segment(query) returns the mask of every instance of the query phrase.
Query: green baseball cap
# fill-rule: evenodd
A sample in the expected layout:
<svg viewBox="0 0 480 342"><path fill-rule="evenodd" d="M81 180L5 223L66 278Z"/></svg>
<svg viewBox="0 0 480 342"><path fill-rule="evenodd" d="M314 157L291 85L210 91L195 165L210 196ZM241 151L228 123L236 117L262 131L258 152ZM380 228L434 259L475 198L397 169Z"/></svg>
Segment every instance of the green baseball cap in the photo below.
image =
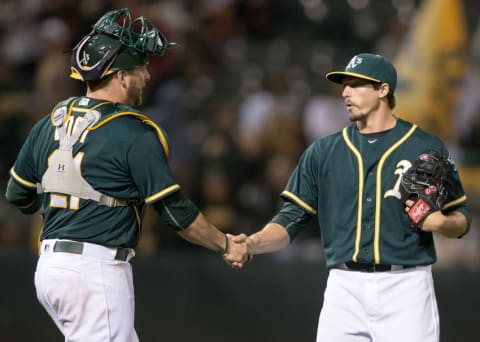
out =
<svg viewBox="0 0 480 342"><path fill-rule="evenodd" d="M326 78L331 81L337 83L342 84L343 80L348 76L372 81L380 83L388 83L393 93L395 91L397 80L397 76L396 69L389 60L382 56L377 54L361 53L353 57L346 66L344 71L334 71L326 74Z"/></svg>

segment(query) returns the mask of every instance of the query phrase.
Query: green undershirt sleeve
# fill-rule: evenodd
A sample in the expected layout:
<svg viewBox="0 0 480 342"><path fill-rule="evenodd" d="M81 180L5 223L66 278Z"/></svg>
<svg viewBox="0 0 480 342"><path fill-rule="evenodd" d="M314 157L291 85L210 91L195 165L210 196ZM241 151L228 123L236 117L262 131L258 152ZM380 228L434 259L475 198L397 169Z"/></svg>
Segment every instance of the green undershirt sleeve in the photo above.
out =
<svg viewBox="0 0 480 342"><path fill-rule="evenodd" d="M290 241L294 241L293 240L301 230L305 227L308 222L315 217L299 206L291 202L286 201L280 211L274 216L270 222L276 223L282 225L287 231L290 237Z"/></svg>
<svg viewBox="0 0 480 342"><path fill-rule="evenodd" d="M172 194L153 203L154 208L159 214L164 222L177 231L182 230L190 226L191 223L195 220L199 213L198 207L180 190Z"/></svg>
<svg viewBox="0 0 480 342"><path fill-rule="evenodd" d="M464 206L460 207L458 207L452 210L447 211L443 212L442 213L446 215L448 212L453 211L457 211L461 213L466 217L467 223L467 228L464 233L457 237L457 238L461 238L466 235L469 231L471 227L471 222L472 220L471 215L468 209Z"/></svg>
<svg viewBox="0 0 480 342"><path fill-rule="evenodd" d="M18 208L22 212L27 215L32 214L38 211L41 206L42 202L42 195L37 194L37 190L23 187L17 182L10 178L8 182L5 196L7 200Z"/></svg>

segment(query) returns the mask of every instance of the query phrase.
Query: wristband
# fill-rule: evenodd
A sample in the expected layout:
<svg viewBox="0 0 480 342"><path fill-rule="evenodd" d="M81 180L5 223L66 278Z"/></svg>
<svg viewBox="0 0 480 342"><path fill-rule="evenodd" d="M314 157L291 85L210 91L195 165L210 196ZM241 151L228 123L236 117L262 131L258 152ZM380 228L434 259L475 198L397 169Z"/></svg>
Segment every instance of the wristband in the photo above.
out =
<svg viewBox="0 0 480 342"><path fill-rule="evenodd" d="M229 243L228 239L227 234L224 234L225 240L225 246L223 252L221 252L222 255L228 253L229 247Z"/></svg>

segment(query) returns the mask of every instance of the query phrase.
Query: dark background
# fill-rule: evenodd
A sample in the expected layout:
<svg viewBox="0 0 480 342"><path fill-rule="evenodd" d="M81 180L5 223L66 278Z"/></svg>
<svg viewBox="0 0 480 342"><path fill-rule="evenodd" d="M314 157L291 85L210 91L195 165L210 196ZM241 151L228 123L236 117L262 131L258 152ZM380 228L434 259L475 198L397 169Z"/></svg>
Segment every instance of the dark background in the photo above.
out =
<svg viewBox="0 0 480 342"><path fill-rule="evenodd" d="M322 260L307 260L293 256L286 257L282 254L256 257L254 262L241 271L233 271L217 256L210 252L194 251L184 253L166 252L146 261L133 261L136 289L136 329L141 341L148 342L166 341L171 342L195 341L202 342L293 342L310 342L315 340L317 321L326 280L326 272ZM0 297L0 325L1 341L10 342L37 341L64 341L62 336L41 306L35 300L35 291L33 285L34 260L30 255L0 256L0 264L3 276ZM433 272L441 320L441 342L476 342L479 335L478 317L480 278L477 272L458 269ZM407 323L398 329L409 329ZM295 250L303 246L290 246Z"/></svg>

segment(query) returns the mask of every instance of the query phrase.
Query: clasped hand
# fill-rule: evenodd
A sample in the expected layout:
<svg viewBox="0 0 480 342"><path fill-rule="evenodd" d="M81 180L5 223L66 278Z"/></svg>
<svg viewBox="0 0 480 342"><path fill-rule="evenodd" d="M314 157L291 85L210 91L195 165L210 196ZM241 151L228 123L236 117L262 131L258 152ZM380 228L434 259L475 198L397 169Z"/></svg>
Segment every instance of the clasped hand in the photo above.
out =
<svg viewBox="0 0 480 342"><path fill-rule="evenodd" d="M228 234L226 234L228 241L228 248L227 252L223 255L224 261L230 265L233 269L239 269L243 267L246 263L252 259L252 255L249 250L247 243L247 236L244 234L242 234L235 236Z"/></svg>

